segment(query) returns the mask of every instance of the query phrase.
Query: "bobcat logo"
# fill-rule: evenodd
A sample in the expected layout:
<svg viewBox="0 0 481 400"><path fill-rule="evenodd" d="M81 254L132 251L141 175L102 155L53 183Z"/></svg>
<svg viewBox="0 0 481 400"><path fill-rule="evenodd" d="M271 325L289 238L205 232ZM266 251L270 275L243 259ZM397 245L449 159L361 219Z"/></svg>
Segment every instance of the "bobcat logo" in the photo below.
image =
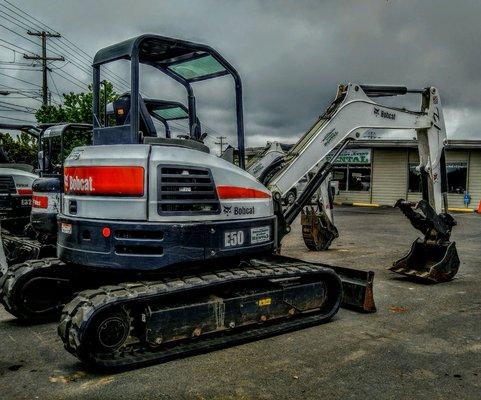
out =
<svg viewBox="0 0 481 400"><path fill-rule="evenodd" d="M230 215L232 212L232 206L225 206L224 204L223 209L223 213L227 215Z"/></svg>
<svg viewBox="0 0 481 400"><path fill-rule="evenodd" d="M373 109L374 115L378 116L379 114L380 109L375 107L374 106L374 111Z"/></svg>

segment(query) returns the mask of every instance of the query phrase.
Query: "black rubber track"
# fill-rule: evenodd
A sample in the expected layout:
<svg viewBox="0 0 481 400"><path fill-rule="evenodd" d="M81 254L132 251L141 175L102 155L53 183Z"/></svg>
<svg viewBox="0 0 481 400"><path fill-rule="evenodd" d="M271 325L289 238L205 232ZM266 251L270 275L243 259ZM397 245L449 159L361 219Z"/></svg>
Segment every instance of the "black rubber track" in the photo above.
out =
<svg viewBox="0 0 481 400"><path fill-rule="evenodd" d="M43 258L45 259L29 261L10 266L5 276L0 278L0 301L8 312L20 319L35 322L50 320L54 318L60 314L61 306L56 309L44 314L32 313L22 298L22 290L26 282L38 276L51 276L68 278L68 270L63 262L56 258Z"/></svg>
<svg viewBox="0 0 481 400"><path fill-rule="evenodd" d="M283 261L268 259L251 260L249 264L245 263L234 269L218 270L198 275L153 282L126 283L82 292L64 308L58 330L60 336L67 350L91 367L113 370L137 367L142 365L163 362L171 359L209 351L286 332L329 321L337 312L341 303L342 287L340 279L331 269L314 265L300 261ZM260 325L250 330L238 331L234 330L230 333L191 340L175 346L151 349L146 345L139 348L127 347L110 355L93 353L88 341L88 333L89 325L99 313L123 306L132 306L161 300L162 296L182 293L191 290L204 289L220 285L278 278L301 277L315 277L325 281L328 289L328 298L323 309L315 314L311 313L306 316L295 317L277 323Z"/></svg>

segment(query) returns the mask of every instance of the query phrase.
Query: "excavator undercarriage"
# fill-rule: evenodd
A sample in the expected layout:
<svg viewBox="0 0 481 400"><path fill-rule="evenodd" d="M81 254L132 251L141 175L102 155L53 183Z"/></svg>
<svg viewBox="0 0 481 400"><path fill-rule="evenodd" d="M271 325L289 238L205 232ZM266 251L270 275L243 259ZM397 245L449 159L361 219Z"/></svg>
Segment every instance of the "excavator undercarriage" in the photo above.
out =
<svg viewBox="0 0 481 400"><path fill-rule="evenodd" d="M64 308L58 330L67 350L89 365L111 369L137 366L207 351L302 328L329 321L335 314L340 305L342 289L339 277L330 269L297 260L292 261L276 256L242 261L229 269L214 268L208 273L190 275L148 283L144 282L126 283L83 292Z"/></svg>

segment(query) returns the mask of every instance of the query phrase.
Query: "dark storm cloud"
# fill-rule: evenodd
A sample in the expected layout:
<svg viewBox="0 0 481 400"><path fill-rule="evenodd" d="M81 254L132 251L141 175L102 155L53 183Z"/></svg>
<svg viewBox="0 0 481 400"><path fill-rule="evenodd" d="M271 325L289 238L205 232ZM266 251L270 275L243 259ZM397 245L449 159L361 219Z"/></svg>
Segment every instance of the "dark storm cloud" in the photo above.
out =
<svg viewBox="0 0 481 400"><path fill-rule="evenodd" d="M207 43L219 50L239 71L243 79L246 129L249 145L259 145L271 137L294 142L333 99L338 82L362 82L406 85L414 87L430 84L440 87L444 103L448 134L452 138L479 138L481 76L479 69L481 54L478 47L481 36L481 1L402 0L340 1L190 1L129 0L103 1L26 0L16 3L67 36L92 54L101 47L147 31ZM224 77L223 81L199 84L197 89L200 118L217 132L233 137L234 100L231 82ZM158 97L183 99L184 95L181 89L147 73L144 89ZM61 91L70 89L64 82Z"/></svg>

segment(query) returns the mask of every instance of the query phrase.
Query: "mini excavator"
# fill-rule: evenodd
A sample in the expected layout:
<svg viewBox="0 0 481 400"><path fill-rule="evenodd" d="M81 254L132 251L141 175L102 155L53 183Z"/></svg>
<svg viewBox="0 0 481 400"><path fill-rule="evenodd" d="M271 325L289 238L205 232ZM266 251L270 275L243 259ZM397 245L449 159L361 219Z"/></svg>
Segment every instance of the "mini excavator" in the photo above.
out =
<svg viewBox="0 0 481 400"><path fill-rule="evenodd" d="M372 285L356 285L355 270L308 262L278 255L278 250L292 223L330 172L334 161L351 140L356 140L368 129L415 129L418 136L422 172L427 188L416 210L402 200L398 205L425 235L399 272L414 269L438 280L451 280L459 263L454 243L448 240L454 221L447 213L445 190L444 147L445 132L439 93L434 87L412 90L399 86L340 85L335 98L327 110L280 162L270 166L263 185L245 170L242 83L237 71L214 49L205 45L149 34L110 46L97 52L93 64L93 146L75 148L65 161L62 209L58 217L58 260L51 260L8 282L19 293L30 278L49 289L54 283L57 289L49 291L53 303L64 304L55 296L70 291L80 276L89 285L63 308L58 331L66 349L88 365L104 368L122 368L158 362L327 322L334 316L342 303L351 302L364 310L373 310L372 275L359 279ZM200 141L192 83L230 75L235 82L239 167L212 154ZM174 79L186 88L189 102L190 141L155 137L153 125L139 91L139 64L146 64ZM131 61L131 99L125 125L112 127L100 125L100 67L120 59ZM372 99L381 96L394 96L415 92L422 97L421 110L413 111L380 105ZM286 192L320 162L320 167L296 202L284 210L280 202ZM113 277L122 278L124 283L104 284ZM26 304L29 297L19 296ZM424 256L412 257L420 251Z"/></svg>

